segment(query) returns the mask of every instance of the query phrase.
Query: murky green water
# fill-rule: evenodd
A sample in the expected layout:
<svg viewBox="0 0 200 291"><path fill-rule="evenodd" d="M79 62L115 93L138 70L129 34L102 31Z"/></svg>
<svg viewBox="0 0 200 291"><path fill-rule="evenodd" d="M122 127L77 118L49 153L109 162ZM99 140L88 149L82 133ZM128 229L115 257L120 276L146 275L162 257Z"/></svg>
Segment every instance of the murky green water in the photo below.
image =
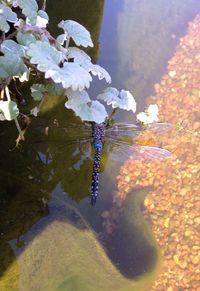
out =
<svg viewBox="0 0 200 291"><path fill-rule="evenodd" d="M1 147L0 176L0 290L39 290L43 291L66 290L150 290L150 286L159 270L159 251L149 227L139 210L147 191L131 192L122 211L117 228L112 236L105 236L102 214L111 208L113 194L117 191L116 178L122 163L113 161L109 153L113 148L106 144L103 153L100 182L101 184L98 202L94 208L90 206L89 190L91 182L93 151L90 142L77 140L85 133L66 130L68 123L79 121L67 112L63 105L64 100L60 101L56 98L46 101L41 118L33 121L26 135L26 140L22 146L21 150L9 151L13 144L14 125L0 124L1 128L0 139ZM112 76L113 86L130 90L136 98L139 112L143 109L146 97L153 93L153 85L158 82L165 71L168 59L172 56L180 36L184 35L187 24L200 10L200 4L193 0L184 1L139 1L135 0L113 1L88 0L84 1L46 1L51 21L50 26L52 32L56 33L55 25L62 19L73 19L79 21L91 31L95 46L89 51L94 61L105 67ZM106 85L95 80L90 91L94 97ZM134 122L135 118L129 114L120 114L115 119ZM49 136L44 135L45 127L49 127ZM56 127L57 121L62 127Z"/></svg>

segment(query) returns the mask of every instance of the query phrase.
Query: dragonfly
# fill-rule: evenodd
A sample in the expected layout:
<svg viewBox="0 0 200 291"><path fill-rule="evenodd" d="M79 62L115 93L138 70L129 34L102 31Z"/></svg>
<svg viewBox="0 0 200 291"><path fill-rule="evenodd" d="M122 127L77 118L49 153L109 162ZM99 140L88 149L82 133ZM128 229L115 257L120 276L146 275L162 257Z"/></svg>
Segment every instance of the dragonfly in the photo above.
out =
<svg viewBox="0 0 200 291"><path fill-rule="evenodd" d="M134 144L134 139L143 131L147 129L151 130L157 134L162 134L172 126L167 123L155 123L146 127L139 125L123 123L119 123L109 124L106 119L103 123L98 124L94 122L90 122L86 123L82 126L73 123L69 125L65 126L61 126L57 123L57 127L61 127L67 134L67 138L72 138L72 142L85 142L89 141L93 145L94 151L93 164L93 168L90 191L91 197L91 204L92 206L96 204L98 195L99 194L101 153L105 143L111 144L108 148L109 157L112 159L120 162L130 158L133 159L137 159L142 158L147 161L158 159L160 160L168 158L172 155L168 150L155 146L144 145Z"/></svg>
<svg viewBox="0 0 200 291"><path fill-rule="evenodd" d="M91 187L91 205L95 205L97 200L99 188L99 175L100 163L101 151L103 147L105 138L108 133L109 135L109 139L114 140L115 144L119 145L118 149L120 149L120 143L126 144L125 152L129 149L130 145L128 145L127 137L132 138L138 134L143 128L136 125L128 124L116 124L113 128L108 125L107 121L100 124L92 123L92 136L95 153L94 155L93 166L92 180ZM138 154L148 157L148 160L155 159L165 159L171 156L171 154L168 150L155 146L145 146L135 144L130 147L135 154L135 158L138 158ZM169 124L160 124L156 123L158 124L154 124L154 130L162 132L164 129L168 128ZM115 158L120 158L122 151L122 147L120 152L115 150ZM117 139L116 132L119 137L119 142ZM131 141L128 142L131 143Z"/></svg>

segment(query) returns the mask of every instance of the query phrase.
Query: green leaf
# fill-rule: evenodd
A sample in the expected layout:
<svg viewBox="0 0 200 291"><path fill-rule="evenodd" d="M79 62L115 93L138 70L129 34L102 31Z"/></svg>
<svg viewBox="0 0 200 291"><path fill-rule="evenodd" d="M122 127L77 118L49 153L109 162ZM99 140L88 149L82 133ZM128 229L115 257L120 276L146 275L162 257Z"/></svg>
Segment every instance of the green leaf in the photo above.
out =
<svg viewBox="0 0 200 291"><path fill-rule="evenodd" d="M42 84L35 84L31 86L31 95L35 101L41 101L43 97L46 90L45 86Z"/></svg>
<svg viewBox="0 0 200 291"><path fill-rule="evenodd" d="M39 10L38 13L36 21L36 26L38 27L45 28L47 25L49 21L49 19L48 14L44 11L43 10Z"/></svg>
<svg viewBox="0 0 200 291"><path fill-rule="evenodd" d="M14 41L12 40L5 40L1 45L1 52L5 54L5 55L8 54L12 54L10 55L14 54L19 57L24 57L25 54L24 51L23 47Z"/></svg>
<svg viewBox="0 0 200 291"><path fill-rule="evenodd" d="M0 101L0 112L4 115L5 119L10 121L11 120L16 119L19 114L19 110L16 103L13 101Z"/></svg>
<svg viewBox="0 0 200 291"><path fill-rule="evenodd" d="M82 92L77 91L75 92L71 90L67 90L67 94L68 100L65 104L65 108L72 109L76 114L78 116L84 121L93 121L97 123L102 123L105 119L108 116L104 106L99 102L97 101L91 101L89 96L86 91L80 91Z"/></svg>
<svg viewBox="0 0 200 291"><path fill-rule="evenodd" d="M68 89L67 91L66 89L66 93L65 91L67 98L68 96L68 101L65 103L69 105L68 106L73 106L80 104L84 104L90 102L91 100L87 92L84 90L80 92L81 91L74 91L70 89ZM72 109L70 107L68 108Z"/></svg>
<svg viewBox="0 0 200 291"><path fill-rule="evenodd" d="M49 72L52 74L49 74L53 80L57 83L61 83L64 89L65 88L66 89L71 87L75 92L77 90L82 91L85 87L89 89L90 83L92 80L91 76L87 71L77 64L75 63L65 62L62 68L60 68L53 72Z"/></svg>
<svg viewBox="0 0 200 291"><path fill-rule="evenodd" d="M30 110L30 114L36 117L37 117L39 112L40 112L39 108L37 106L35 107Z"/></svg>
<svg viewBox="0 0 200 291"><path fill-rule="evenodd" d="M97 98L98 99L102 100L108 104L106 105L111 105L113 109L114 108L118 108L123 109L128 111L131 110L135 113L136 111L136 103L133 96L132 95L129 91L121 90L120 92L115 88L111 87L107 87L103 92L103 93L98 95Z"/></svg>
<svg viewBox="0 0 200 291"><path fill-rule="evenodd" d="M6 5L0 4L0 30L5 32L6 33L10 30L10 26L9 26L8 22L14 23L17 22L18 19L16 13L14 13L11 9L11 8L4 6Z"/></svg>
<svg viewBox="0 0 200 291"><path fill-rule="evenodd" d="M20 77L26 72L27 74L28 70L21 58L16 55L7 54L4 56L0 56L0 80L1 78L3 79L9 77L14 77L12 76Z"/></svg>
<svg viewBox="0 0 200 291"><path fill-rule="evenodd" d="M137 121L138 119L141 123L145 124L149 124L154 122L158 122L159 120L158 116L159 112L157 104L150 104L148 108L143 112L138 113L136 117L137 117Z"/></svg>
<svg viewBox="0 0 200 291"><path fill-rule="evenodd" d="M111 78L109 74L105 69L98 65L94 64L90 63L92 64L89 64L88 69L88 71L92 73L94 76L98 76L99 80L101 80L105 78L105 79L107 83L111 83Z"/></svg>
<svg viewBox="0 0 200 291"><path fill-rule="evenodd" d="M91 59L86 53L78 48L74 47L69 47L68 50L67 55L68 59L74 59L74 62L78 63L81 66L86 70L89 72L91 72L94 76L98 76L98 77L101 81L104 77L107 83L111 83L111 78L107 71L105 69L98 65L94 64L92 64Z"/></svg>
<svg viewBox="0 0 200 291"><path fill-rule="evenodd" d="M65 91L61 85L59 84L49 84L45 85L41 84L33 84L31 87L31 95L35 101L41 101L44 95L44 93L51 94L49 95L59 96L64 95ZM34 108L34 112L36 112L35 110Z"/></svg>
<svg viewBox="0 0 200 291"><path fill-rule="evenodd" d="M19 31L17 34L17 39L18 43L24 46L28 47L31 43L35 43L36 41L36 40L35 36L31 33L27 32L23 33Z"/></svg>
<svg viewBox="0 0 200 291"><path fill-rule="evenodd" d="M68 59L74 59L74 63L75 62L82 66L87 65L89 61L91 64L91 58L82 50L76 47L68 47L67 51L67 55Z"/></svg>
<svg viewBox="0 0 200 291"><path fill-rule="evenodd" d="M45 77L47 78L51 77L51 72L59 69L58 65L63 59L62 53L58 51L55 47L51 46L49 43L40 41L36 41L35 43L31 44L28 50L27 49L27 54L30 58L30 62L37 65L38 70L42 72L45 72Z"/></svg>
<svg viewBox="0 0 200 291"><path fill-rule="evenodd" d="M14 6L16 7L19 6L22 10L22 12L28 19L30 23L34 25L36 22L37 17L38 13L38 5L36 1L37 0L17 0L14 2Z"/></svg>
<svg viewBox="0 0 200 291"><path fill-rule="evenodd" d="M85 104L81 109L78 114L81 118L82 120L89 121L93 121L97 123L101 123L105 121L105 120L108 115L106 111L104 106L98 101L93 101L89 104Z"/></svg>
<svg viewBox="0 0 200 291"><path fill-rule="evenodd" d="M56 49L46 42L36 41L36 43L30 45L30 47L27 51L27 55L31 57L30 62L37 65L38 70L45 73L45 78L52 78L55 83L62 83L63 88L67 88L71 87L74 91L78 89L79 90L83 90L85 87L88 88L92 79L89 73L79 65L75 63L64 62L63 67L59 67L59 63L63 60L63 56L61 52Z"/></svg>
<svg viewBox="0 0 200 291"><path fill-rule="evenodd" d="M56 39L59 44L63 45L67 38L67 37L65 33L60 35L56 38Z"/></svg>
<svg viewBox="0 0 200 291"><path fill-rule="evenodd" d="M93 47L93 45L90 34L86 28L80 24L75 21L71 20L65 20L67 21L62 20L58 25L58 27L62 28L65 32L66 36L66 40L68 40L72 37L77 46L89 47L87 46Z"/></svg>
<svg viewBox="0 0 200 291"><path fill-rule="evenodd" d="M49 93L51 95L56 96L60 96L64 95L65 91L65 90L62 86L61 84L47 84L45 88L47 93Z"/></svg>
<svg viewBox="0 0 200 291"><path fill-rule="evenodd" d="M0 78L4 78L11 77L15 76L20 78L20 82L28 79L29 75L29 71L24 62L22 58L23 56L24 58L24 51L23 47L12 40L5 40L1 45L1 52L4 53L4 56L0 56Z"/></svg>

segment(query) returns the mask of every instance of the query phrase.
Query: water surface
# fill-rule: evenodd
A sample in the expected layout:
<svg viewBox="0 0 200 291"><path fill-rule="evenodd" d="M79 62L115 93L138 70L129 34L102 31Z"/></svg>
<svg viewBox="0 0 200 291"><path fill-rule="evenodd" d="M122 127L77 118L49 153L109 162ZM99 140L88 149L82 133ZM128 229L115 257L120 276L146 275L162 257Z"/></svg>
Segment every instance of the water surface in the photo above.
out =
<svg viewBox="0 0 200 291"><path fill-rule="evenodd" d="M101 183L98 204L91 208L89 194L92 171L92 159L93 151L90 142L78 141L79 135L83 136L84 132L65 131L67 124L78 121L71 113L67 113L63 105L64 100L51 99L46 102L42 117L33 121L21 150L9 151L14 143L12 139L15 128L9 124L1 124L1 157L0 232L1 236L0 245L1 251L0 290L114 290L149 290L151 284L159 270L160 254L149 225L144 219L141 213L141 205L149 189L130 190L115 231L112 235L105 235L105 218L112 208L113 198L118 191L116 178L123 163L113 161L106 145L103 152L100 182ZM144 109L146 97L154 93L154 85L166 71L168 61L174 53L180 37L184 36L188 24L200 10L200 4L195 0L181 1L138 1L134 0L114 1L75 1L63 1L47 1L47 7L51 20L50 29L55 34L58 30L54 27L61 19L73 19L79 21L91 31L95 46L89 51L94 61L106 68L112 77L114 87L127 89L132 92L138 102L138 112ZM106 84L95 80L90 90L91 95L95 97ZM130 123L135 121L135 116L119 113L115 120L124 120ZM44 134L44 128L54 123L55 117L62 127L50 127L48 138Z"/></svg>

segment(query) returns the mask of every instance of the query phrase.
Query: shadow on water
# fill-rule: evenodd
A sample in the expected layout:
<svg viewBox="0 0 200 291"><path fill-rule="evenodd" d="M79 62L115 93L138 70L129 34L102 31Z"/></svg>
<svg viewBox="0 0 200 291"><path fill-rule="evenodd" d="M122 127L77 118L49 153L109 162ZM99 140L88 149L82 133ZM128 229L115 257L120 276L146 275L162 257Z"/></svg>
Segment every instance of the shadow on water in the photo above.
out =
<svg viewBox="0 0 200 291"><path fill-rule="evenodd" d="M158 249L157 248L150 229L148 224L145 220L142 214L143 203L149 189L142 189L144 190L130 191L127 196L128 198L126 201L119 219L118 225L115 231L106 241L107 250L110 257L113 262L118 268L123 275L128 278L136 278L142 274L150 272L155 266L159 259Z"/></svg>
<svg viewBox="0 0 200 291"><path fill-rule="evenodd" d="M49 26L50 31L56 35L63 33L61 31L56 25L62 20L68 20L66 19L74 20L80 23L84 26L90 31L91 35L94 45L94 47L86 50L92 58L93 62L96 62L98 57L99 51L99 35L100 33L103 14L104 4L104 0L87 0L83 1L79 0L75 1L71 0L66 1L64 0L57 1L47 1L47 9L50 19L52 19Z"/></svg>

